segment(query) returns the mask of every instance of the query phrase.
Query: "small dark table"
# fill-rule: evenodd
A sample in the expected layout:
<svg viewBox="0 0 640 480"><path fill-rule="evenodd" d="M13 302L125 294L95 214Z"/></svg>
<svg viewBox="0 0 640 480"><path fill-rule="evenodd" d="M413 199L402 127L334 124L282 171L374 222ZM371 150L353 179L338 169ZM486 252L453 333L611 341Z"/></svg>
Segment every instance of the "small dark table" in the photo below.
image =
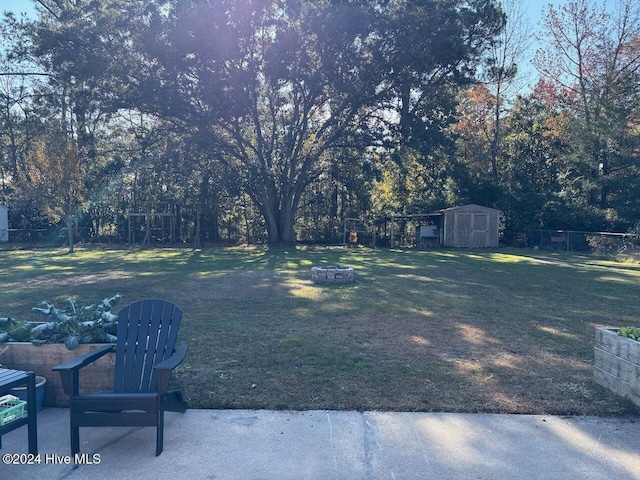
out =
<svg viewBox="0 0 640 480"><path fill-rule="evenodd" d="M2 448L1 439L3 434L7 433L25 424L28 424L28 439L29 453L35 455L38 453L37 442L37 418L35 376L33 372L0 368L0 396L5 394L15 387L26 386L27 392L27 417L13 421L3 426L0 426L0 448Z"/></svg>

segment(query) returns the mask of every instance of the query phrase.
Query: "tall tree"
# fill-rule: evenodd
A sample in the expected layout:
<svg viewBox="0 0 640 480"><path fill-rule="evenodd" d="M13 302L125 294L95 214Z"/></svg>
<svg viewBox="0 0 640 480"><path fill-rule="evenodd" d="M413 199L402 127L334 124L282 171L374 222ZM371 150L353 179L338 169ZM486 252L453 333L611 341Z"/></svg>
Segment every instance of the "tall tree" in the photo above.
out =
<svg viewBox="0 0 640 480"><path fill-rule="evenodd" d="M264 216L270 244L295 242L294 222L304 190L330 168L344 148L364 149L368 145L390 146L383 137L412 141L422 149L433 149L444 140L443 128L452 119L454 88L472 76L478 54L485 48L487 39L498 32L503 22L492 0L442 1L429 0L365 2L290 0L173 1L169 10L159 9L148 27L155 40L146 44L147 65L137 76L142 99L148 110L195 127L211 141L210 156L234 174Z"/></svg>
<svg viewBox="0 0 640 480"><path fill-rule="evenodd" d="M33 93L42 79L46 78L43 72L26 61L24 51L31 44L28 23L24 18L18 18L11 13L5 12L0 25L0 36L2 43L0 50L0 172L2 176L0 194L0 201L8 202L12 192L15 192L26 173L26 155L34 133L32 128L38 124L39 120L32 107Z"/></svg>
<svg viewBox="0 0 640 480"><path fill-rule="evenodd" d="M461 93L458 108L458 120L454 127L457 137L457 154L468 170L472 178L481 183L495 180L494 173L498 169L493 167L492 148L495 120L494 116L497 100L483 83L479 83Z"/></svg>
<svg viewBox="0 0 640 480"><path fill-rule="evenodd" d="M572 225L568 222L572 208L567 203L567 196L562 180L565 170L565 166L562 161L568 147L564 140L567 135L567 116L544 98L543 92L538 89L529 95L517 98L512 109L506 119L503 152L500 157L500 167L503 174L501 180L503 192L502 202L498 205L505 217L505 237L511 237L528 229L547 228L568 228Z"/></svg>
<svg viewBox="0 0 640 480"><path fill-rule="evenodd" d="M59 120L62 128L77 141L79 156L95 160L97 156L96 141L98 131L107 125L112 115L122 107L128 73L136 59L130 54L134 22L143 13L144 1L68 0L37 0L41 14L32 26L32 47L29 52L32 62L38 65L50 78L51 94L56 96Z"/></svg>
<svg viewBox="0 0 640 480"><path fill-rule="evenodd" d="M491 39L490 46L488 50L485 67L482 72L481 80L485 82L495 100L493 107L493 123L490 140L491 144L490 156L491 162L491 171L493 182L497 184L499 180L498 158L502 129L502 120L509 95L521 83L516 80L519 72L518 66L529 49L531 30L525 14L525 2L521 0L500 0L500 7L506 18L505 28L496 37Z"/></svg>
<svg viewBox="0 0 640 480"><path fill-rule="evenodd" d="M544 15L544 37L548 46L536 53L536 64L542 75L562 93L557 97L574 120L573 138L574 154L572 181L580 184L585 203L603 211L612 210L608 217L614 218L629 198L628 188L637 189L637 163L635 159L640 143L637 129L638 99L640 95L640 50L636 47L640 33L640 4L633 0L620 0L612 14L603 5L595 5L585 0L575 0L560 8L549 6Z"/></svg>
<svg viewBox="0 0 640 480"><path fill-rule="evenodd" d="M143 98L149 90L159 93L146 107L168 118L177 119L200 130L201 134L210 136L210 155L242 182L243 186L265 219L270 243L290 243L294 241L293 221L303 192L331 162L332 152L339 146L354 144L358 133L353 127L364 122L363 99L372 95L374 86L362 81L368 64L365 44L358 42L361 19L353 16L354 6L345 3L342 15L329 16L327 6L308 2L284 2L262 1L248 2L223 1L219 2L177 2L167 18L157 17L150 30L162 33L150 47L154 62L140 83Z"/></svg>
<svg viewBox="0 0 640 480"><path fill-rule="evenodd" d="M104 187L104 182L123 165L122 156L118 156L116 150L123 142L122 118L116 114L123 108L127 74L134 60L131 54L133 22L142 14L145 3L140 1L37 0L39 15L35 20L21 23L15 30L26 40L22 42L13 41L11 50L15 63L19 60L31 68L22 72L24 77L37 76L43 80L28 90L29 108L47 130L34 144L43 142L50 147L41 148L40 152L57 152L51 145L51 131L56 131L60 142L66 142L63 150L77 160L82 177L83 189L73 191L96 192ZM36 164L44 165L40 153L35 151L29 158L35 168L25 169L27 173L41 171ZM26 179L25 189L32 190L40 186L28 184L39 178L49 178L41 173L35 177ZM78 206L83 205L84 198L78 198ZM61 217L51 214L51 220ZM76 218L75 214L64 218Z"/></svg>
<svg viewBox="0 0 640 480"><path fill-rule="evenodd" d="M30 169L29 176L32 181L32 195L38 197L38 202L45 213L55 222L63 220L67 228L69 253L74 252L74 226L86 195L85 182L85 171L79 157L76 144L67 140L64 132L52 131L48 136L40 138L35 147L30 152Z"/></svg>

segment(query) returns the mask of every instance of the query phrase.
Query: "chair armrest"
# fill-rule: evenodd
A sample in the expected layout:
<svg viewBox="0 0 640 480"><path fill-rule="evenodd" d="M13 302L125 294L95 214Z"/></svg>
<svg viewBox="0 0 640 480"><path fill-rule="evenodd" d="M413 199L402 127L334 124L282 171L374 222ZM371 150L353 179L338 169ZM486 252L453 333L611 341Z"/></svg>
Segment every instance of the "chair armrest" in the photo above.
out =
<svg viewBox="0 0 640 480"><path fill-rule="evenodd" d="M157 370L161 370L165 369L172 370L176 368L185 358L187 349L187 345L181 345L175 349L173 354L168 358L167 358L153 367Z"/></svg>
<svg viewBox="0 0 640 480"><path fill-rule="evenodd" d="M60 377L64 393L71 396L76 396L79 392L79 373L80 369L90 364L115 349L115 344L109 344L93 350L85 354L71 359L52 368L52 370L60 372Z"/></svg>
<svg viewBox="0 0 640 480"><path fill-rule="evenodd" d="M97 360L97 359L114 350L116 344L109 344L93 350L87 353L71 359L52 368L53 371L76 370L84 367Z"/></svg>
<svg viewBox="0 0 640 480"><path fill-rule="evenodd" d="M158 386L158 392L160 395L164 394L168 390L169 382L172 370L176 368L185 358L187 350L187 345L180 345L170 357L155 365L155 369L157 374Z"/></svg>

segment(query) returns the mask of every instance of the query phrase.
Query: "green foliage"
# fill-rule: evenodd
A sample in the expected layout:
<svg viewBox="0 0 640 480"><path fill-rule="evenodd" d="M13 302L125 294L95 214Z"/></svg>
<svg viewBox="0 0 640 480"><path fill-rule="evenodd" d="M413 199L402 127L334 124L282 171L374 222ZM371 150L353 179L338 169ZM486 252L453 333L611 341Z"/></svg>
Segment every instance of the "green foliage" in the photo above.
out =
<svg viewBox="0 0 640 480"><path fill-rule="evenodd" d="M618 335L627 338L638 341L640 341L640 328L632 327L623 327L618 330Z"/></svg>
<svg viewBox="0 0 640 480"><path fill-rule="evenodd" d="M20 342L29 340L31 333L32 326L30 323L23 321L17 321L12 318L0 318L0 342L8 341L11 340Z"/></svg>
<svg viewBox="0 0 640 480"><path fill-rule="evenodd" d="M79 344L94 343L116 343L117 316L110 312L113 306L123 295L117 294L98 303L82 307L77 305L77 301L73 298L68 299L64 308L56 308L53 304L43 301L33 310L46 316L50 320L43 323L33 323L22 321L17 321L12 318L0 318L0 343L9 341L24 342L29 341L35 345L41 345L47 343L64 343L69 350L75 350Z"/></svg>
<svg viewBox="0 0 640 480"><path fill-rule="evenodd" d="M406 142L425 156L438 152L446 142L446 128L454 119L456 87L469 82L490 37L497 35L504 23L492 1L457 2L420 1L362 2L268 1L253 3L250 16L245 1L229 0L210 4L199 2L177 2L171 5L169 15L158 13L149 28L155 33L141 43L140 82L131 89L138 91L140 109L174 122L186 122L203 133L209 144L203 154L222 166L225 174L254 201L264 219L270 245L295 241L294 224L302 201L319 180L333 178L337 184L326 191L338 193L338 181L349 193L366 191L361 186L369 179L362 152L372 146L393 145ZM336 210L337 200L330 196L325 203L330 214ZM320 211L307 216L320 228ZM324 199L315 195L316 207ZM363 211L369 202L361 202Z"/></svg>
<svg viewBox="0 0 640 480"><path fill-rule="evenodd" d="M126 238L128 212L173 206L183 241L236 241L282 243L304 240L332 243L341 238L342 219L425 212L457 204L476 203L501 209L506 240L529 228L624 231L638 221L640 183L638 109L640 95L637 9L629 8L635 0L621 0L619 16L583 1L545 10L542 35L548 36L549 46L538 55L543 79L526 97L513 98L505 88L520 66L511 34L518 29L518 3L489 0L390 0L380 1L254 0L182 1L104 0L74 2L45 0L35 19L0 18L2 89L0 96L0 202L10 207L10 226L25 229L78 226L78 232L92 230L85 240ZM132 227L132 239L148 234L142 221ZM67 228L69 246L73 247L73 228ZM585 58L580 69L570 58ZM570 39L574 34L584 34L583 42ZM24 233L22 239L42 241Z"/></svg>

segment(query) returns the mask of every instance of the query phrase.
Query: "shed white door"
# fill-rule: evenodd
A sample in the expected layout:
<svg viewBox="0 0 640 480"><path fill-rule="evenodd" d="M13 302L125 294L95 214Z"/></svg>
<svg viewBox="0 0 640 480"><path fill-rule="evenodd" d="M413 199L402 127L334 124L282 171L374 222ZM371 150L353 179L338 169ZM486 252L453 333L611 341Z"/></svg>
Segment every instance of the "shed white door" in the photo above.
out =
<svg viewBox="0 0 640 480"><path fill-rule="evenodd" d="M489 235L489 214L483 213L454 213L454 242L455 246L460 247L482 248L487 247Z"/></svg>
<svg viewBox="0 0 640 480"><path fill-rule="evenodd" d="M459 247L471 247L471 214L465 213L454 213L454 246Z"/></svg>
<svg viewBox="0 0 640 480"><path fill-rule="evenodd" d="M480 247L484 248L489 246L489 214L484 214L476 213L472 215L472 247Z"/></svg>

